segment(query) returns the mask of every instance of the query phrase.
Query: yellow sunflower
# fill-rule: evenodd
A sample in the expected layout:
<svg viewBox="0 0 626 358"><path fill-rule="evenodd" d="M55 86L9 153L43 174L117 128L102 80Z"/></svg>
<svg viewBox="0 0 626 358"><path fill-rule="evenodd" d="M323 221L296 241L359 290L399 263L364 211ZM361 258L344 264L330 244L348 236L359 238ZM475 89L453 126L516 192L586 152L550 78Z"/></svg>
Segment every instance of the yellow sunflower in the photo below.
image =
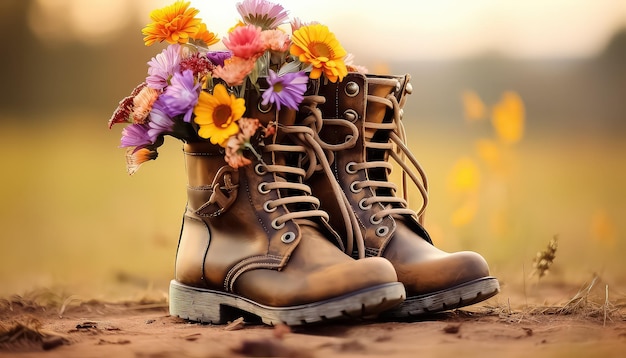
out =
<svg viewBox="0 0 626 358"><path fill-rule="evenodd" d="M214 88L213 94L202 91L199 97L198 103L194 109L195 118L194 120L200 127L198 131L199 136L206 139L210 139L211 143L220 145L224 147L228 138L233 135L239 133L239 128L236 122L242 117L245 111L245 100L228 93L224 85L218 83Z"/></svg>
<svg viewBox="0 0 626 358"><path fill-rule="evenodd" d="M333 33L329 31L328 27L320 24L312 24L314 25L304 26L295 31L292 36L292 44L290 48L290 53L299 57L300 62L311 64L313 68L310 74L310 78L315 79L319 78L323 72L331 82L341 81L347 74L347 69L343 59L347 53L338 41Z"/></svg>
<svg viewBox="0 0 626 358"><path fill-rule="evenodd" d="M156 42L166 41L171 44L178 43L187 43L190 38L195 38L200 29L201 20L195 17L200 11L194 8L189 8L190 2L186 2L179 0L173 4L154 10L150 13L150 17L153 22L142 29L142 33L145 35L144 40L145 45L149 46Z"/></svg>

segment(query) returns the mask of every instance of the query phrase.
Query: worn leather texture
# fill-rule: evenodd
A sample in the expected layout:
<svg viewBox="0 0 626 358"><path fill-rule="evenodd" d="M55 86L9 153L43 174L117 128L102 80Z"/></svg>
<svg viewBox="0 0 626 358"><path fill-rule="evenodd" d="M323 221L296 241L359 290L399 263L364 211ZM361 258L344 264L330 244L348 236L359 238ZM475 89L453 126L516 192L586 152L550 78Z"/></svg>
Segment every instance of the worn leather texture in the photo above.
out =
<svg viewBox="0 0 626 358"><path fill-rule="evenodd" d="M351 73L339 84L325 84L320 86L319 94L327 98L325 103L319 107L325 120L338 118L354 123L358 131L358 138L354 147L330 152L332 171L357 218L364 242L366 256L377 256L389 259L395 268L400 282L404 283L408 296L424 294L447 289L489 275L489 268L483 257L473 252L447 253L433 246L427 232L414 215L400 214L379 215L390 206L402 207L390 198L389 202L372 202L372 196L396 197L396 193L392 183L387 187L390 164L367 167L369 163L389 162L389 132L394 129L393 117L406 100L408 76L368 76ZM309 182L314 192L321 200L323 209L329 212L332 225L345 237L338 224L339 214L334 198L337 194L327 191L328 184L325 176L317 174ZM334 144L344 142L350 134L345 129L324 125L320 133L321 142ZM391 94L399 104L396 108L390 108L383 99ZM355 84L359 89L357 96L346 96L346 88ZM372 127L371 122L379 125Z"/></svg>
<svg viewBox="0 0 626 358"><path fill-rule="evenodd" d="M188 183L188 204L184 215L176 261L175 280L188 286L230 292L261 304L276 307L300 305L330 299L379 285L398 281L392 264L382 258L370 258L366 260L354 260L343 252L334 243L339 239L328 223L319 218L301 218L286 220L278 226L276 220L290 213L298 205L288 204L269 207L268 202L284 199L292 191L273 188L272 185L286 182L287 174L264 169L252 155L253 163L237 170L230 169L224 160L222 148L206 142L185 144L184 148ZM293 125L296 112L283 111L279 113L250 105L245 115L258 118L265 124L276 120L282 125ZM269 166L287 165L299 152L286 154L275 151L264 151L263 162ZM292 144L279 128L276 135L266 143L273 148ZM246 103L257 103L259 94L252 91Z"/></svg>

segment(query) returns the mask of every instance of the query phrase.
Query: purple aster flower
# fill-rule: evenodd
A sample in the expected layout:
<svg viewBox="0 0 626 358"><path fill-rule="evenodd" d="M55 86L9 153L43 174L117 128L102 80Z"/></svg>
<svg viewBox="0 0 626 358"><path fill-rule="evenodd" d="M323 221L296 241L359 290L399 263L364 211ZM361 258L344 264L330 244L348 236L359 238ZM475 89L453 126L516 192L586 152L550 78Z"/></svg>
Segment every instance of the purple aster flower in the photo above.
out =
<svg viewBox="0 0 626 358"><path fill-rule="evenodd" d="M232 53L229 51L212 51L207 53L206 52L206 56L209 60L212 63L216 66L222 66L223 68L225 60L230 58L231 56L232 58Z"/></svg>
<svg viewBox="0 0 626 358"><path fill-rule="evenodd" d="M171 79L171 83L157 101L163 110L164 113L171 117L184 114L184 122L190 122L194 107L197 104L201 83L196 83L192 70L186 70L181 73L175 73Z"/></svg>
<svg viewBox="0 0 626 358"><path fill-rule="evenodd" d="M148 134L149 128L147 124L131 124L122 129L121 147L141 147L149 145L153 143Z"/></svg>
<svg viewBox="0 0 626 358"><path fill-rule="evenodd" d="M269 84L269 88L262 94L262 104L275 103L278 111L283 106L292 109L297 110L302 100L307 87L308 77L304 72L296 72L283 74L282 76L278 76L274 71L269 70L269 76L267 80Z"/></svg>
<svg viewBox="0 0 626 358"><path fill-rule="evenodd" d="M152 143L155 143L160 135L172 132L175 123L165 112L161 106L161 102L156 102L152 109L150 113L150 120L148 124L149 130L148 128L147 134L150 139Z"/></svg>
<svg viewBox="0 0 626 358"><path fill-rule="evenodd" d="M168 85L168 81L173 74L179 72L181 46L178 44L171 44L159 54L152 58L148 63L149 66L148 71L149 76L145 79L149 87L155 89L160 90L164 88Z"/></svg>
<svg viewBox="0 0 626 358"><path fill-rule="evenodd" d="M288 14L281 5L270 2L266 0L245 0L236 4L237 10L246 24L250 24L258 26L264 30L276 28L288 19Z"/></svg>

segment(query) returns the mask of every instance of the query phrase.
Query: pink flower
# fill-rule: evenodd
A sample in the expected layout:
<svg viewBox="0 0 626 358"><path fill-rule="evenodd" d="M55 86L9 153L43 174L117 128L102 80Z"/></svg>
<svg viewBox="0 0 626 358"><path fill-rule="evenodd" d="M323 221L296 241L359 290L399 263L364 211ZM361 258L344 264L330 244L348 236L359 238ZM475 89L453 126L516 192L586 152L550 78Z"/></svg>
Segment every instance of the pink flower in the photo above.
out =
<svg viewBox="0 0 626 358"><path fill-rule="evenodd" d="M261 32L261 40L264 45L266 49L279 52L284 52L288 50L290 45L291 45L291 41L288 34L280 30L277 29L273 30L266 30Z"/></svg>
<svg viewBox="0 0 626 358"><path fill-rule="evenodd" d="M344 62L349 72L356 72L365 74L368 73L368 69L364 66L354 64L354 55L355 54L349 53L344 57Z"/></svg>
<svg viewBox="0 0 626 358"><path fill-rule="evenodd" d="M178 44L172 44L158 54L148 62L149 67L148 72L149 76L145 79L149 87L160 90L166 87L170 78L174 73L179 72L179 69L181 57L181 46Z"/></svg>
<svg viewBox="0 0 626 358"><path fill-rule="evenodd" d="M307 26L315 24L319 24L319 22L314 21L308 22L304 22L299 18L297 17L293 19L290 24L291 24L292 33L304 26Z"/></svg>
<svg viewBox="0 0 626 358"><path fill-rule="evenodd" d="M232 57L229 59L225 60L224 66L218 66L213 71L213 77L220 78L226 82L230 86L242 85L244 79L254 68L256 59L253 58L249 59L245 59L238 57Z"/></svg>
<svg viewBox="0 0 626 358"><path fill-rule="evenodd" d="M251 24L256 25L264 29L273 29L284 23L284 21L288 19L288 14L281 5L272 3L266 0L245 0L242 2L237 4L237 9L246 24Z"/></svg>
<svg viewBox="0 0 626 358"><path fill-rule="evenodd" d="M261 28L253 25L238 26L225 38L223 40L224 45L232 52L235 57L240 57L245 59L256 58L261 55L265 48L261 38Z"/></svg>
<svg viewBox="0 0 626 358"><path fill-rule="evenodd" d="M131 115L132 117L133 123L140 124L145 123L148 116L152 108L154 103L157 99L159 95L159 91L149 87L143 87L140 91L133 99L133 110Z"/></svg>

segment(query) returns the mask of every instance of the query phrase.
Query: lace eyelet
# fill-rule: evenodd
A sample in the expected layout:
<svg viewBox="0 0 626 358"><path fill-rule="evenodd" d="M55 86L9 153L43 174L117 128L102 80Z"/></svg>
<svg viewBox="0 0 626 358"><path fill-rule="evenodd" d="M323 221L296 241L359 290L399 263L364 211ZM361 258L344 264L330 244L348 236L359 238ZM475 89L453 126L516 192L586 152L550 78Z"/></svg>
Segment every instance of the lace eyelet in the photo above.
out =
<svg viewBox="0 0 626 358"><path fill-rule="evenodd" d="M351 109L348 109L344 111L343 115L344 119L353 123L355 123L358 119L359 118L358 114L355 110Z"/></svg>
<svg viewBox="0 0 626 358"><path fill-rule="evenodd" d="M361 182L356 181L352 183L351 182L350 189L351 191L356 194L362 191L362 188L357 188L356 185L357 185Z"/></svg>
<svg viewBox="0 0 626 358"><path fill-rule="evenodd" d="M347 162L345 169L348 174L356 174L357 172L357 170L351 168L357 164L356 162L349 162L348 164Z"/></svg>
<svg viewBox="0 0 626 358"><path fill-rule="evenodd" d="M272 109L273 105L271 103L267 105L263 105L261 100L260 102L259 100L257 107L260 112L264 114L269 113Z"/></svg>
<svg viewBox="0 0 626 358"><path fill-rule="evenodd" d="M366 199L364 198L365 199L361 199L358 204L359 208L363 210L368 210L372 208L372 204L366 205Z"/></svg>
<svg viewBox="0 0 626 358"><path fill-rule="evenodd" d="M389 228L386 226L381 226L376 229L376 235L380 237L382 237L386 236L389 232Z"/></svg>
<svg viewBox="0 0 626 358"><path fill-rule="evenodd" d="M270 190L266 188L267 183L263 182L259 184L257 188L258 192L262 194L266 194L270 193Z"/></svg>
<svg viewBox="0 0 626 358"><path fill-rule="evenodd" d="M359 85L355 82L351 81L352 82L348 82L345 87L345 94L349 97L353 97L357 96L360 91L360 89Z"/></svg>
<svg viewBox="0 0 626 358"><path fill-rule="evenodd" d="M370 217L370 223L374 225L376 225L380 224L383 220L382 218L376 219L376 215L375 214Z"/></svg>
<svg viewBox="0 0 626 358"><path fill-rule="evenodd" d="M274 219L271 223L272 228L276 229L274 230L279 230L283 228L285 225L285 223L279 224L277 219Z"/></svg>
<svg viewBox="0 0 626 358"><path fill-rule="evenodd" d="M262 163L258 163L254 168L254 169L256 173L257 174L261 176L266 174L267 172L267 171Z"/></svg>
<svg viewBox="0 0 626 358"><path fill-rule="evenodd" d="M296 234L290 231L285 233L281 236L281 241L286 244L288 244L292 242L296 239Z"/></svg>
<svg viewBox="0 0 626 358"><path fill-rule="evenodd" d="M264 212L265 210L268 214L269 213L273 212L277 210L277 207L270 208L269 206L271 202L270 201L266 201L263 206Z"/></svg>

